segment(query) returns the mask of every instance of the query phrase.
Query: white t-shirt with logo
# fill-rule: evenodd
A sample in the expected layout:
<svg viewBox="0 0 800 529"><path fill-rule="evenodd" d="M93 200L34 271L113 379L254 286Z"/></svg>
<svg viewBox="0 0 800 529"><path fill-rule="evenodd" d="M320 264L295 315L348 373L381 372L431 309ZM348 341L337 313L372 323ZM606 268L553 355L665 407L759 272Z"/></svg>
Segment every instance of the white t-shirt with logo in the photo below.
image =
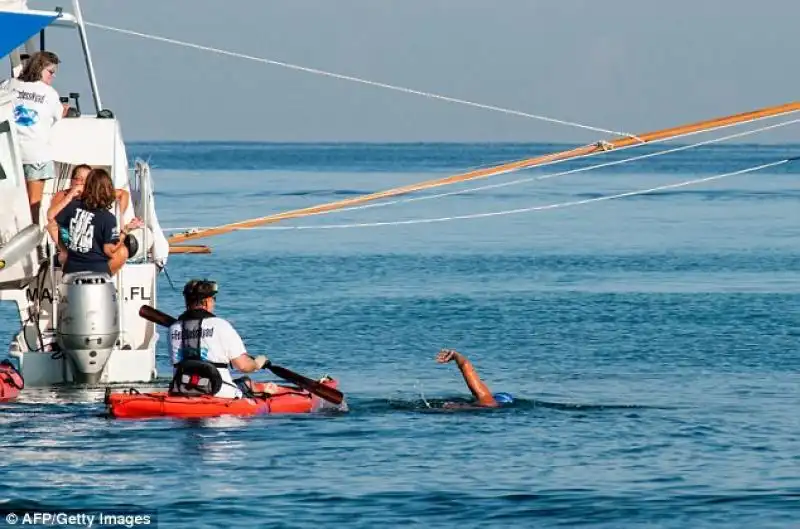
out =
<svg viewBox="0 0 800 529"><path fill-rule="evenodd" d="M219 317L203 318L200 348L201 359L211 362L228 364L234 359L247 352L243 342L240 336L229 322ZM173 365L181 361L182 333L181 321L170 326L169 333L169 343L170 353ZM215 396L226 398L233 398L242 397L242 393L233 381L229 369L225 368L217 368L223 381L221 389Z"/></svg>
<svg viewBox="0 0 800 529"><path fill-rule="evenodd" d="M27 82L16 79L11 79L8 84L14 95L14 118L21 148L22 163L26 164L47 162L52 160L50 145L50 131L54 123L62 118L63 108L60 102L58 94L53 87L41 81L33 82Z"/></svg>

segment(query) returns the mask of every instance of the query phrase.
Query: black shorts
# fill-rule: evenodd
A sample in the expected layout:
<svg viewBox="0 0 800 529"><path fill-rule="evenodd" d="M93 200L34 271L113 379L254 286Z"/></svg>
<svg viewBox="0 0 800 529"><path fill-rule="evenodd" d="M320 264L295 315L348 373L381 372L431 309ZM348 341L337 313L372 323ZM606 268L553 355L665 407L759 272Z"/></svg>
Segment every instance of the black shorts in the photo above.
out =
<svg viewBox="0 0 800 529"><path fill-rule="evenodd" d="M67 274L81 272L85 272L104 273L110 276L111 272L108 261L80 262L76 262L69 258L68 255L66 265L62 267L63 274Z"/></svg>

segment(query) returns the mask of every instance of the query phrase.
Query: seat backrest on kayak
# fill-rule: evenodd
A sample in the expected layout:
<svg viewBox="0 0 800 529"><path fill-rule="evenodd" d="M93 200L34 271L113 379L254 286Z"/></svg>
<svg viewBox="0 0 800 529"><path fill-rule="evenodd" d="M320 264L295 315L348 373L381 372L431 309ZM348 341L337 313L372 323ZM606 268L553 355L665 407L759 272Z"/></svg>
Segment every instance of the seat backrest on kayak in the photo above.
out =
<svg viewBox="0 0 800 529"><path fill-rule="evenodd" d="M193 396L204 395L214 395L219 392L222 386L223 382L221 375L213 363L194 358L187 358L175 365L175 373L169 387L169 393L172 395Z"/></svg>
<svg viewBox="0 0 800 529"><path fill-rule="evenodd" d="M169 389L171 395L195 396L200 395L214 395L219 392L223 384L223 380L218 368L227 368L228 364L210 362L204 358L206 352L202 349L203 321L204 317L213 317L213 314L200 310L187 310L179 319L181 326L181 344L180 361L174 365L175 371Z"/></svg>

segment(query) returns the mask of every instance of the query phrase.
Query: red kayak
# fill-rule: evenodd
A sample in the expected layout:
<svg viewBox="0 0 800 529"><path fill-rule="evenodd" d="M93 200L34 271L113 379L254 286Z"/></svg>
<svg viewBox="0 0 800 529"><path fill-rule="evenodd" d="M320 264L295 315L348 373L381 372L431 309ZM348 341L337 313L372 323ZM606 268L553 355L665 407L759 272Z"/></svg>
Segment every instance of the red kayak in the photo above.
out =
<svg viewBox="0 0 800 529"><path fill-rule="evenodd" d="M233 399L208 396L172 396L165 392L141 393L134 389L118 393L107 393L105 401L107 410L110 415L117 418L144 418L165 417L194 418L213 417L227 415L243 416L269 414L294 414L309 413L336 406L304 390L287 386L279 386L280 391L268 397L244 398ZM330 378L322 383L327 386L336 389L338 382Z"/></svg>
<svg viewBox="0 0 800 529"><path fill-rule="evenodd" d="M9 360L3 360L0 364L0 402L11 400L15 399L24 387L23 377Z"/></svg>

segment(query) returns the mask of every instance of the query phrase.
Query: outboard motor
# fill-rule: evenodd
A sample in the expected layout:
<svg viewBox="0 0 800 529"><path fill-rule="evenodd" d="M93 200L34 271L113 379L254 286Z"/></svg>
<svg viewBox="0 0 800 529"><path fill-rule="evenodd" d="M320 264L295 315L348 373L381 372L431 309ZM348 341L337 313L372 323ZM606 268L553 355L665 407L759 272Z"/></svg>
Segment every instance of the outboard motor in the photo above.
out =
<svg viewBox="0 0 800 529"><path fill-rule="evenodd" d="M59 288L60 292L58 309L57 340L59 346L71 363L74 381L78 383L95 384L99 382L104 368L120 335L119 317L116 288L111 277L104 273L78 272L65 275Z"/></svg>

